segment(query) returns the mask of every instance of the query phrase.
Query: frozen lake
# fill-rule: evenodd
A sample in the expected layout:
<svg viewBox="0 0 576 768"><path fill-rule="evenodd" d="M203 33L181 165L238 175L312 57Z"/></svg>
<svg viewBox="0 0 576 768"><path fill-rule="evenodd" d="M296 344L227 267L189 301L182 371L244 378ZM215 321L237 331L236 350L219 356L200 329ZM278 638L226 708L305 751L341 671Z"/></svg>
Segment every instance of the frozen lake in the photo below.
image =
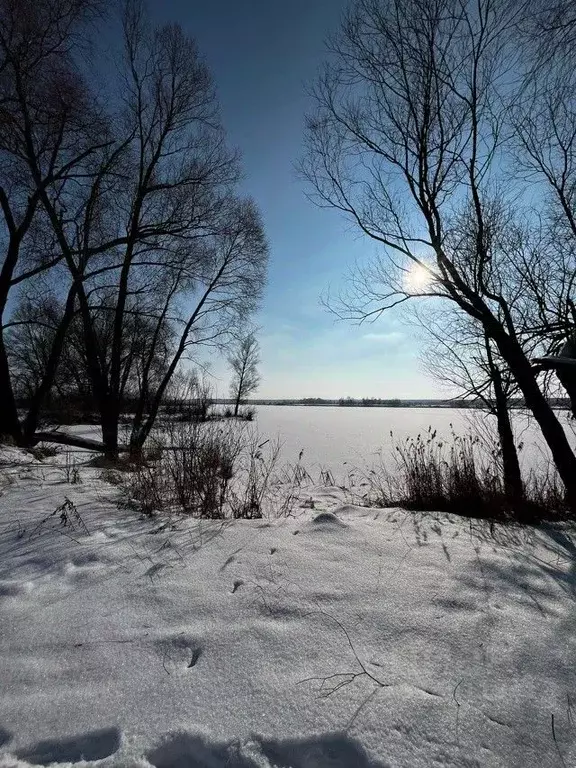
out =
<svg viewBox="0 0 576 768"><path fill-rule="evenodd" d="M282 457L285 462L295 463L301 450L303 464L312 474L326 468L338 476L345 475L354 468L363 468L377 461L380 451L386 466L393 467L392 454L394 444L424 432L430 427L443 439L450 440L451 426L456 434L463 435L472 431L474 421L487 430L493 425L493 418L477 410L442 408L390 408L319 406L258 406L256 423L259 434L267 438L280 438L282 445ZM536 466L546 462L546 453L537 429L522 412L515 412L516 440L524 445L521 454L524 465ZM560 416L568 435L576 443L573 423L568 419L568 413L563 411Z"/></svg>
<svg viewBox="0 0 576 768"><path fill-rule="evenodd" d="M259 405L254 423L240 422L245 427L256 431L260 440L279 440L281 444L280 465L295 464L302 451L302 464L314 480L318 479L321 470L329 470L339 482L357 470L361 473L382 461L388 470L394 471L394 446L427 431L429 427L437 432L438 438L450 445L452 432L461 436L476 432L478 427L483 435L495 434L495 422L493 417L475 409L431 408L343 407L337 406L273 406ZM524 468L544 468L549 464L548 454L537 426L523 411L513 411L517 445L521 445L520 460ZM571 443L576 449L576 424L567 411L560 411L559 416ZM80 425L68 429L74 433L99 440L102 436L98 427Z"/></svg>

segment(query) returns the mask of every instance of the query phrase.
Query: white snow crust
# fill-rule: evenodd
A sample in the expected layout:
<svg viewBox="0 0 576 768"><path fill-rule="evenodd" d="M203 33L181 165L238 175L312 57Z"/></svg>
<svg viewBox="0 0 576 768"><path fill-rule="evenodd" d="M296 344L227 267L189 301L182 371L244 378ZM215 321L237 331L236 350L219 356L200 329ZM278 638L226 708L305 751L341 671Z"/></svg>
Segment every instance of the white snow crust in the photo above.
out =
<svg viewBox="0 0 576 768"><path fill-rule="evenodd" d="M98 469L81 466L81 484L68 484L62 456L40 462L15 449L2 449L0 475L4 480L0 503L0 764L3 768L39 765L113 768L428 768L563 767L576 765L576 549L573 529L563 526L530 529L494 527L456 517L363 508L347 504L338 488L306 487L306 503L287 518L249 521L211 521L161 517L142 519L136 511L119 506L119 490L102 480ZM80 517L49 516L69 498Z"/></svg>

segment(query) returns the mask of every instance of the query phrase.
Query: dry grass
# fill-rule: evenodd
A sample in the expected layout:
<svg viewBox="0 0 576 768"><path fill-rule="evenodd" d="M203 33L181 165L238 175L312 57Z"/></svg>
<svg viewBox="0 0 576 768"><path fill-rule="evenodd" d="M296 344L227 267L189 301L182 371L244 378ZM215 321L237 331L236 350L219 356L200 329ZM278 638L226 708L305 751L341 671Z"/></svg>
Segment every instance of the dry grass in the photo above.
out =
<svg viewBox="0 0 576 768"><path fill-rule="evenodd" d="M154 448L134 469L124 486L130 496L147 515L162 511L172 511L209 519L239 518L250 519L262 517L269 490L275 476L275 471L280 452L280 445L267 440L263 442L248 426L235 420L224 424L213 422L200 423L167 422L160 437L156 436Z"/></svg>
<svg viewBox="0 0 576 768"><path fill-rule="evenodd" d="M469 517L505 522L536 523L545 520L566 519L572 515L565 502L562 486L555 472L551 470L544 476L531 473L525 483L524 496L520 498L511 498L506 494L499 464L495 459L493 451L486 451L484 442L480 437L470 434L462 436L452 433L450 441L446 442L439 439L436 432L430 429L395 445L394 451L395 471L389 472L382 463L369 471L366 476L367 489L363 503L385 507L399 506L410 510L443 511Z"/></svg>

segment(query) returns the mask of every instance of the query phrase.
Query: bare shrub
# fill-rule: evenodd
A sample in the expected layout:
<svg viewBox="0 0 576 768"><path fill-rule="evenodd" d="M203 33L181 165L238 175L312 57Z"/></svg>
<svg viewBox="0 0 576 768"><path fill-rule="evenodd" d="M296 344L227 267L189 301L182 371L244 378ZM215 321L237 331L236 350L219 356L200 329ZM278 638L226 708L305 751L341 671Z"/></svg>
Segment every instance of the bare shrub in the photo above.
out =
<svg viewBox="0 0 576 768"><path fill-rule="evenodd" d="M461 436L453 432L449 441L443 442L430 427L425 433L396 444L394 451L395 471L391 472L385 468L383 461L366 474L367 488L363 500L366 504L386 507L399 506L411 510L443 511L471 517L508 522L534 523L545 519L556 520L567 515L569 511L561 483L555 472L544 476L531 473L522 497L511 497L506 491L498 464L479 436L471 434Z"/></svg>
<svg viewBox="0 0 576 768"><path fill-rule="evenodd" d="M212 421L205 423L167 422L160 438L164 448L151 459L148 455L132 466L132 472L122 484L131 499L144 514L152 515L158 512L179 512L201 518L218 519L257 519L267 515L286 514L296 497L293 491L294 477L302 479L304 468L277 471L281 448L279 440L263 440L255 430L234 419L223 424ZM285 486L289 474L292 483Z"/></svg>
<svg viewBox="0 0 576 768"><path fill-rule="evenodd" d="M80 474L79 463L76 457L68 450L65 455L65 463L63 468L65 481L70 484L81 484L82 482Z"/></svg>
<svg viewBox="0 0 576 768"><path fill-rule="evenodd" d="M139 502L143 511L150 514L158 510L171 509L198 517L216 519L226 517L230 483L236 472L243 445L243 433L228 426L223 427L210 423L203 424L183 422L172 422L165 426L166 445L156 457L156 461L144 460L137 465L128 485L131 496Z"/></svg>
<svg viewBox="0 0 576 768"><path fill-rule="evenodd" d="M52 458L56 456L60 453L60 449L58 446L42 443L30 448L30 452L37 460L42 461L47 458Z"/></svg>
<svg viewBox="0 0 576 768"><path fill-rule="evenodd" d="M466 509L470 509L483 503L488 489L490 495L501 493L500 481L493 471L479 461L477 448L479 440L476 436L461 436L453 434L446 456L445 444L437 439L437 433L429 428L428 432L415 438L407 438L405 442L396 446L398 467L406 487L406 499L410 506L420 509L435 509L448 503Z"/></svg>
<svg viewBox="0 0 576 768"><path fill-rule="evenodd" d="M319 476L319 485L327 487L332 487L336 486L335 478L332 472L329 468L321 468Z"/></svg>
<svg viewBox="0 0 576 768"><path fill-rule="evenodd" d="M558 474L553 465L549 463L544 471L537 472L531 471L526 484L526 501L529 506L544 519L574 519L574 510L567 501L565 490Z"/></svg>
<svg viewBox="0 0 576 768"><path fill-rule="evenodd" d="M247 440L243 456L243 471L239 479L238 486L231 495L231 510L234 518L251 519L263 517L265 501L271 501L272 485L275 479L275 470L280 456L281 446L279 440L273 442L267 440L261 443L257 433L252 433Z"/></svg>
<svg viewBox="0 0 576 768"><path fill-rule="evenodd" d="M122 485L123 478L121 473L113 469L105 469L100 473L100 478L102 481L112 485L118 486Z"/></svg>
<svg viewBox="0 0 576 768"><path fill-rule="evenodd" d="M118 460L109 457L104 454L97 454L86 462L86 466L103 470L128 468L126 464L122 460Z"/></svg>
<svg viewBox="0 0 576 768"><path fill-rule="evenodd" d="M252 406L245 407L239 409L238 413L235 413L233 409L229 406L227 406L220 416L226 419L235 418L240 420L253 422L256 416L256 408Z"/></svg>
<svg viewBox="0 0 576 768"><path fill-rule="evenodd" d="M63 528L75 533L79 533L89 535L89 531L75 504L66 496L64 502L55 509L38 523L28 536L31 537L43 529L49 527L59 530Z"/></svg>
<svg viewBox="0 0 576 768"><path fill-rule="evenodd" d="M166 448L166 441L163 435L158 433L151 436L141 454L142 460L145 462L151 462L160 460Z"/></svg>
<svg viewBox="0 0 576 768"><path fill-rule="evenodd" d="M312 478L303 463L303 458L304 450L302 449L299 454L296 464L287 464L280 476L280 484L283 490L282 497L282 502L278 511L278 515L287 517L291 514L300 497L301 488L303 484L309 484L313 483Z"/></svg>

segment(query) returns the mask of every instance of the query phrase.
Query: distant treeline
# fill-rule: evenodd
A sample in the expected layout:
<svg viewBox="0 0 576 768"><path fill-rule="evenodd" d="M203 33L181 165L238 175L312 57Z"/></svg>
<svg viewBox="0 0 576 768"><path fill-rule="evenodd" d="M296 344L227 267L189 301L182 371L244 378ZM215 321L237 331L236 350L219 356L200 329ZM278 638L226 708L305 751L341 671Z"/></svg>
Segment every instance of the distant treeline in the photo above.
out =
<svg viewBox="0 0 576 768"><path fill-rule="evenodd" d="M314 398L290 399L255 399L248 401L251 405L319 406L358 407L415 408L419 407L430 408L460 408L465 409L486 408L486 403L479 399L454 399L450 400L430 399L413 400L372 398L355 398L348 397L336 399ZM551 407L562 409L571 407L567 398L553 398L549 400ZM525 408L524 399L516 398L511 400L511 408ZM228 405L231 401L227 399L220 399L215 402Z"/></svg>

